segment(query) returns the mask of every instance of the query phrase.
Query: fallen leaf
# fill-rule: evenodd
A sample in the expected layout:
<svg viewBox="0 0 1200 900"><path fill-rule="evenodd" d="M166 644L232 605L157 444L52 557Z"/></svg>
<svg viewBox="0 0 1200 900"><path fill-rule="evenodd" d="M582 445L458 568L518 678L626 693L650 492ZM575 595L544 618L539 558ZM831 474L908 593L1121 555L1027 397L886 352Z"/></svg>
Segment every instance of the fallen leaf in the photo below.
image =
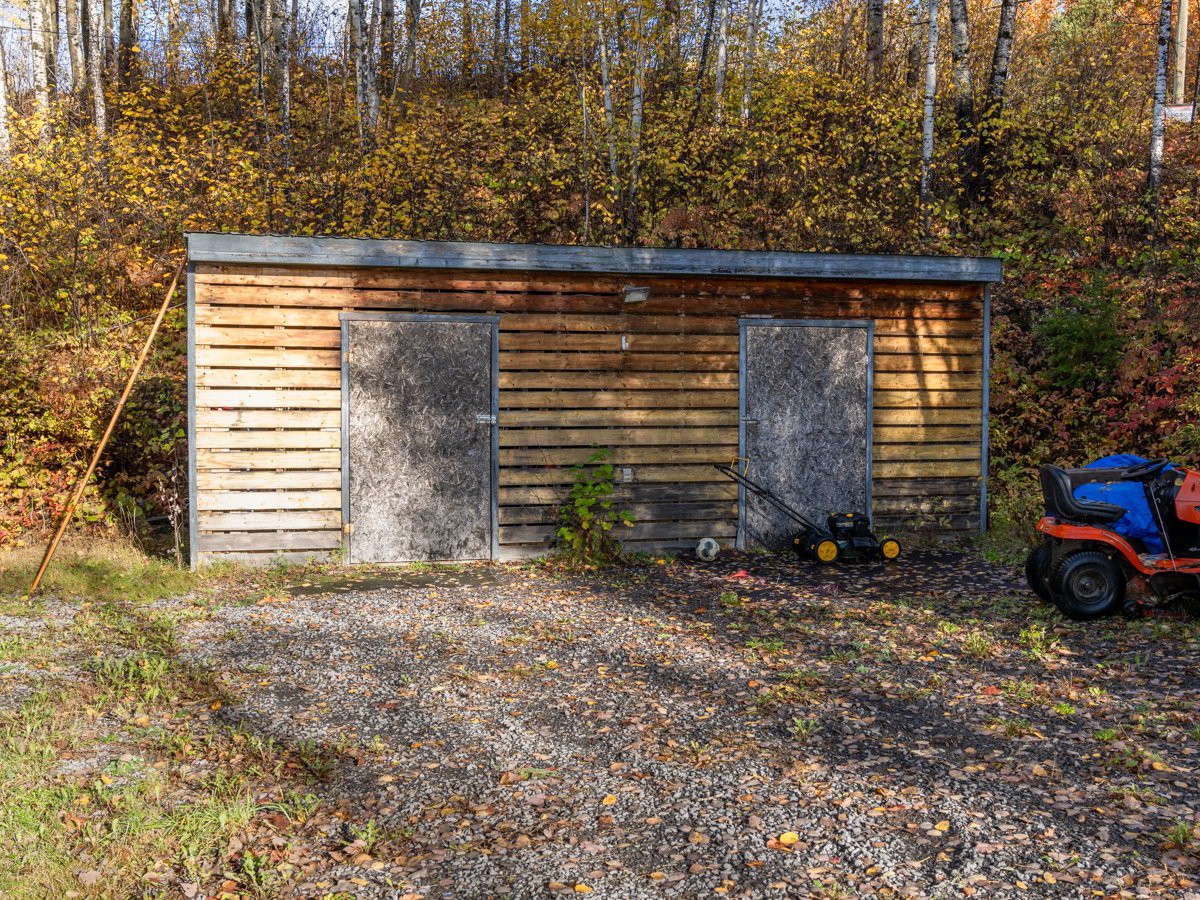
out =
<svg viewBox="0 0 1200 900"><path fill-rule="evenodd" d="M618 799L615 795L610 794L605 796L602 800L602 804L608 806L614 805Z"/></svg>

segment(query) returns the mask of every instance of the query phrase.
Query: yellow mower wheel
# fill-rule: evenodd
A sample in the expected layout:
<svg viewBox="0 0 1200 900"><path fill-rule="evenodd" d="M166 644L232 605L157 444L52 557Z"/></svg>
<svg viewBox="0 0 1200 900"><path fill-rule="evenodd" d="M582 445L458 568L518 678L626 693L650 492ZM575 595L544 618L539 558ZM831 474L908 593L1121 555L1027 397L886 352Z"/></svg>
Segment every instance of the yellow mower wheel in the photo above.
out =
<svg viewBox="0 0 1200 900"><path fill-rule="evenodd" d="M897 540L890 538L886 538L880 544L880 554L882 558L889 561L898 558L901 552L901 546Z"/></svg>
<svg viewBox="0 0 1200 900"><path fill-rule="evenodd" d="M820 562L826 564L830 564L834 563L838 560L840 553L838 545L834 540L828 539L822 539L816 544L815 551L816 559Z"/></svg>

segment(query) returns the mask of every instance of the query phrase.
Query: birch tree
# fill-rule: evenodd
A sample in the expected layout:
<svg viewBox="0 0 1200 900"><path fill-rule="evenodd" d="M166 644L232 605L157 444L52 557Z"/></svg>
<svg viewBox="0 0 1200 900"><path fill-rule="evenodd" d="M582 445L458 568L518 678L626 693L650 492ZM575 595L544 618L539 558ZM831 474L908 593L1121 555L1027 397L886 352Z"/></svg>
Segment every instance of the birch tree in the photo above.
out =
<svg viewBox="0 0 1200 900"><path fill-rule="evenodd" d="M740 121L744 124L748 123L750 119L758 25L761 14L761 0L749 0L746 42L743 73L743 83L740 116Z"/></svg>
<svg viewBox="0 0 1200 900"><path fill-rule="evenodd" d="M34 0L29 7L30 33L35 108L40 135L43 141L48 139L50 134L50 102L48 73L46 64L45 41L47 30L43 3L39 0Z"/></svg>
<svg viewBox="0 0 1200 900"><path fill-rule="evenodd" d="M1011 60L1012 47L1014 39L1017 9L1019 0L1001 0L999 26L992 61L988 90L989 115L994 116L998 114L1003 105Z"/></svg>
<svg viewBox="0 0 1200 900"><path fill-rule="evenodd" d="M718 0L717 12L718 16L714 87L714 119L719 126L723 120L723 99L727 66L729 22L730 16L730 0Z"/></svg>
<svg viewBox="0 0 1200 900"><path fill-rule="evenodd" d="M93 115L96 133L99 138L105 138L107 129L106 122L106 107L103 78L103 48L102 27L100 21L102 6L94 0L86 5L87 15L86 27L89 38L90 51L87 55L87 80L92 97Z"/></svg>
<svg viewBox="0 0 1200 900"><path fill-rule="evenodd" d="M81 26L80 0L64 0L64 19L71 74L69 84L72 92L86 83L83 42L83 30Z"/></svg>
<svg viewBox="0 0 1200 900"><path fill-rule="evenodd" d="M640 161L643 120L643 89L644 67L643 11L639 1L633 57L630 144L630 166L626 224L627 239L632 244L637 236L639 228L639 208Z"/></svg>
<svg viewBox="0 0 1200 900"><path fill-rule="evenodd" d="M603 20L598 17L597 24L599 52L601 66L602 94L606 123L608 153L612 192L615 197L619 191L619 174L616 144L616 131L608 40L605 31Z"/></svg>
<svg viewBox="0 0 1200 900"><path fill-rule="evenodd" d="M216 7L216 18L217 22L216 35L218 47L227 48L232 42L234 34L234 5L233 0L217 0Z"/></svg>
<svg viewBox="0 0 1200 900"><path fill-rule="evenodd" d="M104 65L105 70L111 70L115 62L115 50L113 30L113 0L92 0L102 3L102 22Z"/></svg>
<svg viewBox="0 0 1200 900"><path fill-rule="evenodd" d="M416 73L416 61L418 37L421 18L422 0L406 0L405 17L405 44L403 58L403 90L405 94L409 92Z"/></svg>
<svg viewBox="0 0 1200 900"><path fill-rule="evenodd" d="M884 39L884 27L885 5L884 0L867 0L867 54L868 78L870 82L877 83L882 76Z"/></svg>
<svg viewBox="0 0 1200 900"><path fill-rule="evenodd" d="M395 82L396 23L395 14L395 0L382 0L380 15L379 52L379 90L382 97L390 97L393 91Z"/></svg>
<svg viewBox="0 0 1200 900"><path fill-rule="evenodd" d="M11 152L11 140L8 120L7 75L3 45L0 43L0 162L4 162L9 159Z"/></svg>
<svg viewBox="0 0 1200 900"><path fill-rule="evenodd" d="M972 78L970 64L970 41L967 0L948 0L951 26L952 81L953 85L956 127L960 144L960 177L963 203L969 203L973 192L975 176L978 166L978 141L974 131L974 111Z"/></svg>
<svg viewBox="0 0 1200 900"><path fill-rule="evenodd" d="M349 0L348 19L350 35L350 49L355 75L355 98L360 140L365 147L374 137L378 120L379 98L372 56L368 51L365 14L363 0Z"/></svg>
<svg viewBox="0 0 1200 900"><path fill-rule="evenodd" d="M285 149L290 146L291 125L290 33L292 25L289 21L287 9L283 0L276 0L272 6L272 28L273 58L280 110L281 132Z"/></svg>
<svg viewBox="0 0 1200 900"><path fill-rule="evenodd" d="M928 34L925 73L924 114L923 129L922 160L919 195L923 216L925 237L931 236L931 219L930 202L934 140L934 108L936 92L936 60L938 37L938 0L928 0Z"/></svg>
<svg viewBox="0 0 1200 900"><path fill-rule="evenodd" d="M1162 0L1161 4L1156 53L1156 74L1153 99L1152 124L1147 182L1147 200L1150 216L1150 233L1154 233L1157 216L1162 175L1165 122L1165 110L1167 90L1167 64L1171 30L1172 8L1171 0Z"/></svg>
<svg viewBox="0 0 1200 900"><path fill-rule="evenodd" d="M1175 37L1175 50L1171 96L1173 104L1183 104L1184 98L1187 57L1189 5L1188 0L1178 0L1177 22Z"/></svg>
<svg viewBox="0 0 1200 900"><path fill-rule="evenodd" d="M117 65L118 86L123 92L131 89L136 67L134 46L136 41L137 27L137 0L121 0L118 40Z"/></svg>

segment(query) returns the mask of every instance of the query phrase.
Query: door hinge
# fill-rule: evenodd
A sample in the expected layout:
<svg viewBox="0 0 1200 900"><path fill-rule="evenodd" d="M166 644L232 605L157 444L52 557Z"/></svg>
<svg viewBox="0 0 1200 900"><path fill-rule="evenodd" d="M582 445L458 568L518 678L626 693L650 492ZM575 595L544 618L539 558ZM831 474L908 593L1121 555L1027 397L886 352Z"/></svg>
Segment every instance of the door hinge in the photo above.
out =
<svg viewBox="0 0 1200 900"><path fill-rule="evenodd" d="M476 422L484 424L497 424L497 417L493 414L476 414Z"/></svg>
<svg viewBox="0 0 1200 900"><path fill-rule="evenodd" d="M758 424L758 419L750 417L742 417L741 421L743 425L754 425Z"/></svg>

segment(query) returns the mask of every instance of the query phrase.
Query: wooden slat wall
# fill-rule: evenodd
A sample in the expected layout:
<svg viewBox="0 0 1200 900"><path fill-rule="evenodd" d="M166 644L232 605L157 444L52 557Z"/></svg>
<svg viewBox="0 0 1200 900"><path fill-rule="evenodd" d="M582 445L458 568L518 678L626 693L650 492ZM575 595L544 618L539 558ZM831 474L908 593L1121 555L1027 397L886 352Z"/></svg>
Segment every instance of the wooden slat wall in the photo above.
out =
<svg viewBox="0 0 1200 900"><path fill-rule="evenodd" d="M341 545L340 312L356 309L500 314L500 542L504 558L542 552L553 531L554 512L572 478L569 466L588 458L594 444L612 449L612 462L633 478L618 485L618 500L639 522L625 537L633 547L683 547L706 535L731 541L736 531L736 490L710 463L731 460L737 451L738 317L752 315L798 318L871 318L875 321L874 514L882 528L912 524L952 531L978 526L982 374L982 303L979 285L759 281L673 278L638 279L652 288L650 301L625 305L619 293L625 279L591 275L516 276L480 273L200 265L195 269L196 425L198 547L201 558L230 554L241 558L334 551Z"/></svg>

